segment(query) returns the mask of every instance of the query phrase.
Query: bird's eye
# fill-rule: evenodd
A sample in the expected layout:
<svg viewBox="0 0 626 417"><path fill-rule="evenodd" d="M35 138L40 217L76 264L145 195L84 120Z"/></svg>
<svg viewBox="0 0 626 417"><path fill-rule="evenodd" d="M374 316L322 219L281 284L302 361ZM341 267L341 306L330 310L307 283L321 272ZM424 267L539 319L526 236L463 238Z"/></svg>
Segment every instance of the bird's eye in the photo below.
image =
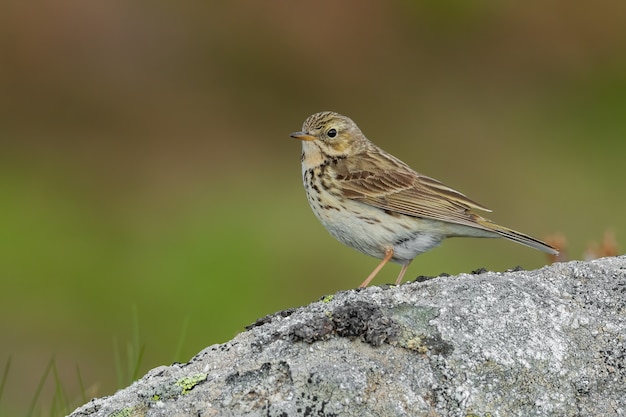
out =
<svg viewBox="0 0 626 417"><path fill-rule="evenodd" d="M328 137L332 138L336 137L337 133L337 130L333 128L333 129L328 130L327 135Z"/></svg>

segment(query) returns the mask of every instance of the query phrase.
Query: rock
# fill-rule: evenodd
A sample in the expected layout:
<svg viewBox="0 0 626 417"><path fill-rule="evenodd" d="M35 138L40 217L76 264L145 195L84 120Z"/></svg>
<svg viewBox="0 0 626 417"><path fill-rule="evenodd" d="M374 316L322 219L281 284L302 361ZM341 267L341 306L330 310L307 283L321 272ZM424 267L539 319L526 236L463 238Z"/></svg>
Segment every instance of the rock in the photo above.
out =
<svg viewBox="0 0 626 417"><path fill-rule="evenodd" d="M487 272L440 277L397 287L387 286L340 292L305 307L284 311L262 319L227 343L206 348L186 363L152 369L146 376L112 396L93 400L76 410L71 416L402 416L626 416L626 256L583 262L558 263L535 271Z"/></svg>

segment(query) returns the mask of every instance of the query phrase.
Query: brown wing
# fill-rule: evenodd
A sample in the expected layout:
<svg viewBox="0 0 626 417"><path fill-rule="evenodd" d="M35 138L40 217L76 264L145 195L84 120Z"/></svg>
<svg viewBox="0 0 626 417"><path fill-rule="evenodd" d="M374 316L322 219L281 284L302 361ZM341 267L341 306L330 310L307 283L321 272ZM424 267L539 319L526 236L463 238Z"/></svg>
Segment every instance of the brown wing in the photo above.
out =
<svg viewBox="0 0 626 417"><path fill-rule="evenodd" d="M386 210L411 216L439 220L483 228L476 220L478 216L470 210L475 209L490 211L490 210L436 180L417 173L405 164L389 154L381 154L368 152L343 160L335 168L344 196Z"/></svg>

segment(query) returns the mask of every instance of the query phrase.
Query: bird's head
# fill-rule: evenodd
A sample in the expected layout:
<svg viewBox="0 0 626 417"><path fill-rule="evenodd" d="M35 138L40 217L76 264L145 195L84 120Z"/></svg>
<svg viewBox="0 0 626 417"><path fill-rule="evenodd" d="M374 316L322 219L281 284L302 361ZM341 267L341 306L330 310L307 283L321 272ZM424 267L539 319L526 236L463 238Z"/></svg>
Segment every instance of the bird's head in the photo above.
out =
<svg viewBox="0 0 626 417"><path fill-rule="evenodd" d="M290 136L303 141L303 149L304 157L321 154L322 159L331 158L346 157L354 154L361 150L367 141L358 127L350 118L334 112L327 111L314 114L307 118L303 124L301 131L292 133Z"/></svg>

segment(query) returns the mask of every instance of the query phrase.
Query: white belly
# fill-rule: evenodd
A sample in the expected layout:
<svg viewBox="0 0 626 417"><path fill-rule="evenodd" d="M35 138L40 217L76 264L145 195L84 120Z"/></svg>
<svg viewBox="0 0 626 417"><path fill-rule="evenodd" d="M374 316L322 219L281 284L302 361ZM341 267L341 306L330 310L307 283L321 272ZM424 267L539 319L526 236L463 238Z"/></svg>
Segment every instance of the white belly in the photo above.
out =
<svg viewBox="0 0 626 417"><path fill-rule="evenodd" d="M344 244L376 258L382 259L388 249L392 248L394 252L392 261L402 264L408 263L419 254L439 245L445 234L442 228L443 222L422 219L401 215L386 214L383 210L352 200L340 200L331 196L325 200L323 205L317 199L317 194L307 191L307 196L314 213L331 235Z"/></svg>

